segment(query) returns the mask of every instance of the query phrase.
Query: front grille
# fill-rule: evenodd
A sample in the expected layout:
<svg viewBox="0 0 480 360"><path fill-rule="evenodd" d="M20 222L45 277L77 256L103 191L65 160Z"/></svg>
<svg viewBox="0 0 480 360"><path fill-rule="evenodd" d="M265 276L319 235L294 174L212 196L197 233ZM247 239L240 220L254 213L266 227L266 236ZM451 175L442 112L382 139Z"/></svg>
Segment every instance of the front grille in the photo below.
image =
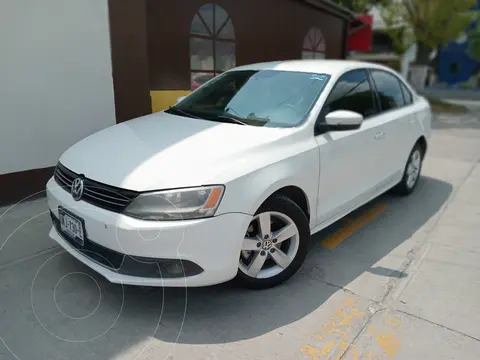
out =
<svg viewBox="0 0 480 360"><path fill-rule="evenodd" d="M97 182L75 173L59 163L58 163L55 170L54 177L57 184L70 193L72 183L77 177L82 177L84 181L84 191L81 200L89 203L93 205L113 212L122 213L125 209L139 194L138 192L130 190L122 189Z"/></svg>

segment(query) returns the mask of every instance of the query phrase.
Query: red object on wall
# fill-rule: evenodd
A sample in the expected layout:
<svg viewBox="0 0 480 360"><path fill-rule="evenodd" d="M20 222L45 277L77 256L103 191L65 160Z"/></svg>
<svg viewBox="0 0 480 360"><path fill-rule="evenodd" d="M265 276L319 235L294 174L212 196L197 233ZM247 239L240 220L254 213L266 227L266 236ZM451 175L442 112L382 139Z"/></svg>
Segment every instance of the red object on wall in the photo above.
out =
<svg viewBox="0 0 480 360"><path fill-rule="evenodd" d="M349 31L348 46L348 51L370 51L372 47L372 32L373 16L369 15L358 15L355 20L350 23Z"/></svg>

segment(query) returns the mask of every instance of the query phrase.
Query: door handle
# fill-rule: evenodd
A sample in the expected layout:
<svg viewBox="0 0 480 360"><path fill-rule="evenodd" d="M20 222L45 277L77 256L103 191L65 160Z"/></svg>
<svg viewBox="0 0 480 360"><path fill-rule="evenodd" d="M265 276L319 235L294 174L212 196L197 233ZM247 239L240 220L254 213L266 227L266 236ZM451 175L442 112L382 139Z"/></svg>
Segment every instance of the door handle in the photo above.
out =
<svg viewBox="0 0 480 360"><path fill-rule="evenodd" d="M379 132L381 133L378 133L374 136L375 140L379 140L385 138L385 135L387 135L383 132Z"/></svg>

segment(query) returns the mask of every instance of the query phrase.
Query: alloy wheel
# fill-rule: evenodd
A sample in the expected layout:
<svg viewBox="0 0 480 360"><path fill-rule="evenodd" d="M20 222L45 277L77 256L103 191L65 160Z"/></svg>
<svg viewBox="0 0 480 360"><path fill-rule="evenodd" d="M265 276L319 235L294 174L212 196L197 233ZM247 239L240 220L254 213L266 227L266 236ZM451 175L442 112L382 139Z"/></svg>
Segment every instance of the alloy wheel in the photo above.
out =
<svg viewBox="0 0 480 360"><path fill-rule="evenodd" d="M239 269L248 276L254 278L270 278L279 274L291 264L297 253L299 246L299 232L297 227L292 219L286 215L279 212L268 211L259 214L255 216L250 224L243 241L241 254L239 262Z"/></svg>
<svg viewBox="0 0 480 360"><path fill-rule="evenodd" d="M414 186L418 179L420 172L422 156L419 149L416 149L411 155L409 162L407 166L407 179L406 183L409 188L411 188Z"/></svg>

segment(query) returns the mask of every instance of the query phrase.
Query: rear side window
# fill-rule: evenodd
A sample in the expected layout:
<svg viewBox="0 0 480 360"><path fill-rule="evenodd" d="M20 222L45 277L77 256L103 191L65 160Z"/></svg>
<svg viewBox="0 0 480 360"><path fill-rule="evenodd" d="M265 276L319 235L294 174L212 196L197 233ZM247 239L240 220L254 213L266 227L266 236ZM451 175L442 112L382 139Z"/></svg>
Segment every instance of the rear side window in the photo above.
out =
<svg viewBox="0 0 480 360"><path fill-rule="evenodd" d="M404 97L401 86L399 80L393 75L389 73L379 70L374 70L370 73L375 84L379 98L382 111L386 111L394 109L399 108L405 105Z"/></svg>
<svg viewBox="0 0 480 360"><path fill-rule="evenodd" d="M377 112L374 100L374 96L365 70L355 70L344 74L339 79L332 90L322 110L323 117L329 113L338 110L347 110L356 112L362 114L365 118L373 115Z"/></svg>
<svg viewBox="0 0 480 360"><path fill-rule="evenodd" d="M401 82L400 82L406 105L409 105L413 103L413 96L409 89Z"/></svg>

